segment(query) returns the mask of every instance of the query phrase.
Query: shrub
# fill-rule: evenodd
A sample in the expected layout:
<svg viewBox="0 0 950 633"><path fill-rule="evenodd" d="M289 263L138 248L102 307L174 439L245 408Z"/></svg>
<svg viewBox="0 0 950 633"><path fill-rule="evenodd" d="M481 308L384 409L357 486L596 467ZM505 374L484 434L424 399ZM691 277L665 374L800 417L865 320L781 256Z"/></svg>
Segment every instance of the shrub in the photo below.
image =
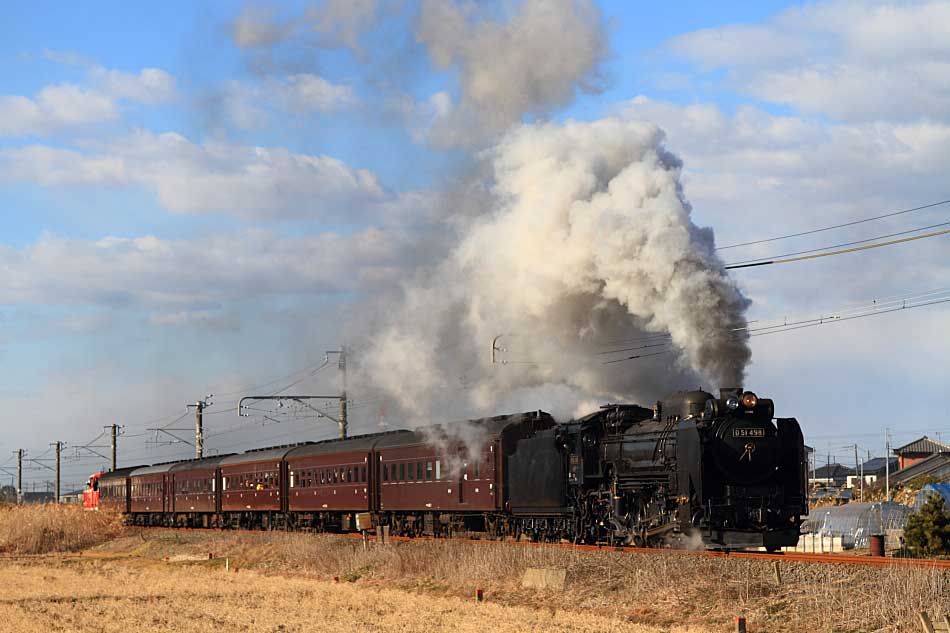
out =
<svg viewBox="0 0 950 633"><path fill-rule="evenodd" d="M950 512L945 506L943 499L938 495L932 495L918 512L909 517L904 533L905 542L918 554L927 556L950 553Z"/></svg>

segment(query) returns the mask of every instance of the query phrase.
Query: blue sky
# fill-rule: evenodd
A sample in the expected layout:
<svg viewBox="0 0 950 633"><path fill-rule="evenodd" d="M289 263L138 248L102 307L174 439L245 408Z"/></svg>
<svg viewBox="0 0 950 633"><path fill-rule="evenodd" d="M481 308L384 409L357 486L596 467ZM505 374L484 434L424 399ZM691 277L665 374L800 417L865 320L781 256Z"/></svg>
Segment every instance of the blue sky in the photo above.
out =
<svg viewBox="0 0 950 633"><path fill-rule="evenodd" d="M187 445L146 445L148 420L173 421L193 399L210 391L233 392L311 366L385 306L403 282L437 263L470 198L461 189L505 132L524 122L617 118L655 123L666 132L666 147L684 161L682 183L697 225L714 227L719 244L794 232L950 198L950 47L941 26L950 22L948 3L655 3L558 1L567 27L561 37L531 42L530 2L464 4L332 0L275 4L241 2L71 5L47 1L7 6L0 30L0 350L9 415L4 451L22 447L39 456L54 439L80 446L112 422L126 424L127 460L145 462L189 454ZM879 454L883 427L892 427L897 442L950 427L942 408L950 348L947 309L937 306L753 339L747 385L775 397L780 413L801 418L811 443L834 453L853 441ZM823 315L886 297L906 297L950 286L946 237L868 253L734 274L752 304L747 317L765 320ZM223 450L327 436L329 429L303 417L267 427L227 412L209 420L209 446ZM940 207L850 229L734 251L737 257L763 256L855 240L945 221L948 210ZM400 409L370 384L355 395L355 428L372 431L381 417L400 425ZM525 26L524 49L516 38L498 50L479 49L478 24ZM325 369L303 380L308 390L333 390L339 377ZM99 462L87 452L67 472L76 481ZM485 101L476 80L498 71L508 67ZM539 70L530 62L559 54L565 57ZM445 35L455 17L462 31Z"/></svg>

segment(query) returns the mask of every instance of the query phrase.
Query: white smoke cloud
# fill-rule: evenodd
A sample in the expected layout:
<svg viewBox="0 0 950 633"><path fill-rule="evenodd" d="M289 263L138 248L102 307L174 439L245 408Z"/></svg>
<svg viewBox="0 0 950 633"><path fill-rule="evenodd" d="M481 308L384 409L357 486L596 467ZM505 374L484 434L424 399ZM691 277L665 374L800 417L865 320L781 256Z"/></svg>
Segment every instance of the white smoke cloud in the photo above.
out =
<svg viewBox="0 0 950 633"><path fill-rule="evenodd" d="M433 122L429 137L434 144L447 146L476 144L493 139L527 114L544 115L573 101L577 91L594 92L599 90L598 66L606 53L606 36L599 10L586 0L525 0L506 21L493 21L471 10L471 6L442 1L426 0L422 5L416 33L417 39L426 46L430 57L442 68L458 70L461 95L451 108L442 107L442 114Z"/></svg>
<svg viewBox="0 0 950 633"><path fill-rule="evenodd" d="M680 162L662 146L663 134L656 126L616 118L587 123L524 125L512 131L484 156L493 165L493 204L471 223L450 255L429 278L406 286L403 303L386 326L375 336L364 366L367 376L408 410L422 414L460 399L458 391L466 391L470 412L488 412L517 391L523 404L531 390L566 386L576 394L575 403L587 397L649 400L676 386L695 386L699 378L719 386L740 385L749 355L746 336L735 331L745 325L744 312L748 304L715 255L712 231L694 226L679 183ZM668 332L674 349L670 354L623 364L603 365L604 342ZM492 341L500 335L494 363L489 362Z"/></svg>

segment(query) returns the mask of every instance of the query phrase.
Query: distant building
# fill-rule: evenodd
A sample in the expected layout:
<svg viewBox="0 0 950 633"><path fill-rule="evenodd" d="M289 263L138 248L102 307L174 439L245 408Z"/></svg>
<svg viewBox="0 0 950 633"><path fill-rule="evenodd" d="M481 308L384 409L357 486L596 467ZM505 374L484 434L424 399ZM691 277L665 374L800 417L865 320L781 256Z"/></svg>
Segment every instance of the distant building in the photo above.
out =
<svg viewBox="0 0 950 633"><path fill-rule="evenodd" d="M887 475L888 467L888 461L890 462L889 469L892 476L898 469L899 461L897 457L892 457L888 460L883 457L875 457L861 464L855 474L848 477L847 487L859 486L862 475L864 479L865 485L871 485L878 481L883 481Z"/></svg>
<svg viewBox="0 0 950 633"><path fill-rule="evenodd" d="M60 495L60 503L73 504L81 504L83 499L83 495L84 491L81 489L78 490L67 492Z"/></svg>
<svg viewBox="0 0 950 633"><path fill-rule="evenodd" d="M890 480L892 486L903 484L922 476L929 476L939 481L946 482L950 481L950 450L933 454L906 467L891 473Z"/></svg>
<svg viewBox="0 0 950 633"><path fill-rule="evenodd" d="M891 457L887 460L883 457L875 457L865 462L861 465L861 470L865 476L873 476L877 478L883 478L888 470L888 461L890 462L890 472L893 473L899 469L899 459L896 457Z"/></svg>
<svg viewBox="0 0 950 633"><path fill-rule="evenodd" d="M926 435L901 447L893 449L893 453L898 457L899 465L899 469L907 468L924 460L936 454L943 453L950 453L950 446L938 441L931 439Z"/></svg>
<svg viewBox="0 0 950 633"><path fill-rule="evenodd" d="M24 491L22 494L22 499L23 503L50 503L56 500L54 493L45 491L41 492L37 491Z"/></svg>
<svg viewBox="0 0 950 633"><path fill-rule="evenodd" d="M854 469L848 467L838 463L824 465L814 470L809 481L812 485L820 485L839 488L846 485L849 477L855 475Z"/></svg>

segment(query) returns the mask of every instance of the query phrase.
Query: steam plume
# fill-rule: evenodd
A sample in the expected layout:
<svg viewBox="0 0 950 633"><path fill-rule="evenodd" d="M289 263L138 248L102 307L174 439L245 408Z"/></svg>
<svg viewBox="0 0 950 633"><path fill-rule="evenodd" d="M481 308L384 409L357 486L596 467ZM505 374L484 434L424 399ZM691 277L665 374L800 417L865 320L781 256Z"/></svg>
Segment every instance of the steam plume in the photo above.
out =
<svg viewBox="0 0 950 633"><path fill-rule="evenodd" d="M426 46L430 56L440 67L458 70L460 94L457 103L451 103L445 93L437 94L440 105L430 133L430 140L439 145L469 145L495 139L512 125L520 122L524 114L544 115L555 108L569 104L578 91L591 93L600 90L599 65L607 50L607 39L599 10L586 0L524 0L506 21L493 21L474 11L471 5L464 6L443 0L425 0L422 4L416 32L417 39Z"/></svg>
<svg viewBox="0 0 950 633"><path fill-rule="evenodd" d="M470 413L489 412L501 403L549 402L554 392L572 411L583 398L650 400L677 386L695 386L701 378L709 386L740 385L750 353L743 328L748 302L727 275L715 253L712 230L694 226L679 181L681 162L662 146L663 133L652 124L607 118L593 123L537 124L516 127L483 156L493 170L491 203L462 229L457 245L431 275L404 286L404 299L374 339L363 367L371 380L409 410L423 416L450 403L466 400ZM674 349L670 355L604 366L604 342L668 332ZM495 364L490 363L490 342L502 334L501 342Z"/></svg>

